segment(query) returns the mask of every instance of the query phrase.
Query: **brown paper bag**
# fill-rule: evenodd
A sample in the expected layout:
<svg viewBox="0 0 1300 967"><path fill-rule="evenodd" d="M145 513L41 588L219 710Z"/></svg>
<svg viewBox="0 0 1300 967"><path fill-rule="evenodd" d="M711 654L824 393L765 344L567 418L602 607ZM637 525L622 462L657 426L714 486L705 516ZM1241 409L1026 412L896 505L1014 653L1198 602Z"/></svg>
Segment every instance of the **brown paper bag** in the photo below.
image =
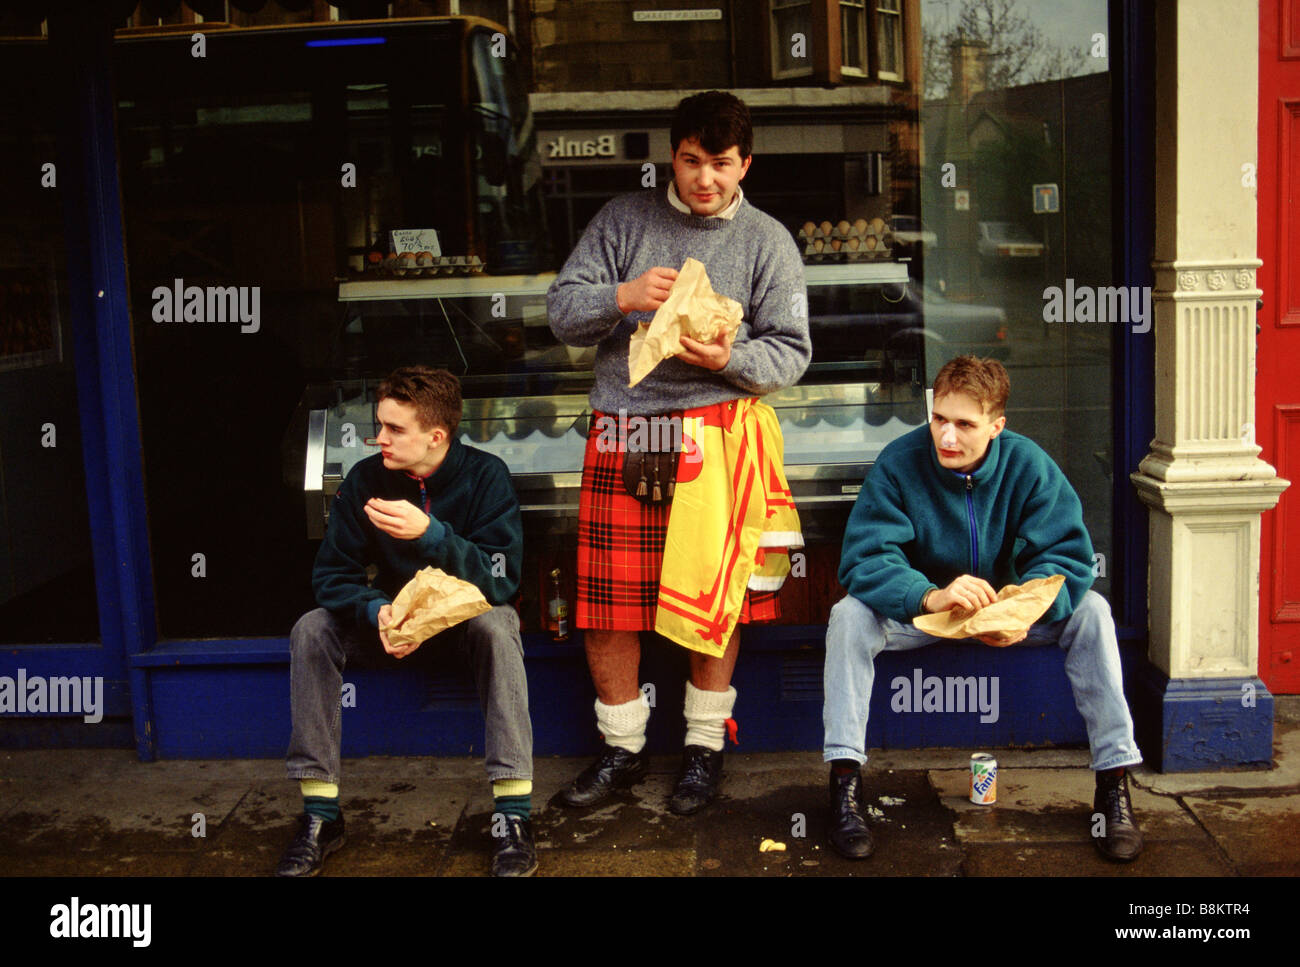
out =
<svg viewBox="0 0 1300 967"><path fill-rule="evenodd" d="M1052 605L1065 579L1064 575L1054 575L1050 577L1031 580L1022 585L1007 585L998 592L998 601L977 611L960 608L954 608L948 611L920 616L912 619L915 627L937 637L957 639L988 635L1014 636L1027 631Z"/></svg>
<svg viewBox="0 0 1300 967"><path fill-rule="evenodd" d="M641 324L631 338L629 349L629 387L636 386L660 361L684 351L679 338L683 335L702 343L714 343L721 334L735 332L742 321L743 307L736 301L713 291L703 264L694 258L687 258L671 288L667 299L657 310L649 325Z"/></svg>
<svg viewBox="0 0 1300 967"><path fill-rule="evenodd" d="M477 586L432 567L424 567L401 589L392 604L392 621L383 627L391 645L414 646L455 625L490 610L491 606Z"/></svg>

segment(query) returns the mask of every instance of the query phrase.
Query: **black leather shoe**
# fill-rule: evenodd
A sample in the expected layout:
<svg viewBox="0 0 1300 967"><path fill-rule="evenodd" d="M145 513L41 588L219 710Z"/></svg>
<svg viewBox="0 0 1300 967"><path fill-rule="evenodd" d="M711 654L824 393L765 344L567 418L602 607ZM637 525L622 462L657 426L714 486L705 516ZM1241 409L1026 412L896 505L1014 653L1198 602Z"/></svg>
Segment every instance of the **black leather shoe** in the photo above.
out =
<svg viewBox="0 0 1300 967"><path fill-rule="evenodd" d="M832 771L829 780L830 820L829 842L837 853L849 859L865 859L874 853L874 841L868 824L862 813L859 800L861 781L860 770L844 775L837 775Z"/></svg>
<svg viewBox="0 0 1300 967"><path fill-rule="evenodd" d="M682 767L669 806L670 810L677 815L692 815L714 800L717 794L722 776L723 752L711 750L699 745L689 745L684 748Z"/></svg>
<svg viewBox="0 0 1300 967"><path fill-rule="evenodd" d="M607 745L598 760L581 773L561 794L560 799L564 804L575 807L596 805L605 801L615 789L632 786L645 777L647 765L645 753L631 753L624 749Z"/></svg>
<svg viewBox="0 0 1300 967"><path fill-rule="evenodd" d="M315 876L320 872L325 857L341 848L345 841L343 816L341 812L337 819L328 822L315 814L305 813L300 817L299 831L281 859L274 875L280 877L298 877Z"/></svg>
<svg viewBox="0 0 1300 967"><path fill-rule="evenodd" d="M1109 860L1120 862L1129 862L1137 858L1143 847L1143 838L1133 813L1125 770L1124 774L1117 778L1104 772L1097 772L1093 815L1090 819L1090 832L1099 851ZM1102 821L1098 822L1099 814Z"/></svg>
<svg viewBox="0 0 1300 967"><path fill-rule="evenodd" d="M505 833L499 838L491 863L491 872L494 877L529 877L536 871L538 865L535 846L532 835L530 822L514 815L505 815Z"/></svg>

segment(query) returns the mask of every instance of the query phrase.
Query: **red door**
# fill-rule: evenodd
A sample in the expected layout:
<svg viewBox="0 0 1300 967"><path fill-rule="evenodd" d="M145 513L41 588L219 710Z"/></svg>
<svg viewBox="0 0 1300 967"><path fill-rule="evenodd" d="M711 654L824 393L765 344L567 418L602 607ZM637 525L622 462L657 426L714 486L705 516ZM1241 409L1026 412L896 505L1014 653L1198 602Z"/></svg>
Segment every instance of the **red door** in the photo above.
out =
<svg viewBox="0 0 1300 967"><path fill-rule="evenodd" d="M1300 0L1260 0L1258 207L1258 253L1263 262L1257 281L1263 292L1264 308L1258 315L1256 437L1262 449L1261 458L1272 464L1280 476L1293 482L1274 509L1262 515L1259 675L1272 693L1300 693L1300 378L1296 377L1300 366Z"/></svg>

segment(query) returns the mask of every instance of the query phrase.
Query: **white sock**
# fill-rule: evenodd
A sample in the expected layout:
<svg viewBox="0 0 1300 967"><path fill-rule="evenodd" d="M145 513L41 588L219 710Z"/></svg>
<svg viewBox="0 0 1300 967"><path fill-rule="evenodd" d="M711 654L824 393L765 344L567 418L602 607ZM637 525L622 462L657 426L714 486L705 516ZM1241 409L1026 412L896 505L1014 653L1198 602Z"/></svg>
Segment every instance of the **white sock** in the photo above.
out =
<svg viewBox="0 0 1300 967"><path fill-rule="evenodd" d="M737 693L733 686L723 692L707 691L698 689L687 680L684 712L687 726L685 745L698 745L714 751L723 750L726 733L725 721L731 716Z"/></svg>
<svg viewBox="0 0 1300 967"><path fill-rule="evenodd" d="M650 709L644 694L639 694L634 700L616 705L607 705L596 699L595 706L597 724L606 744L623 749L634 754L642 750L646 741L645 732L650 713Z"/></svg>

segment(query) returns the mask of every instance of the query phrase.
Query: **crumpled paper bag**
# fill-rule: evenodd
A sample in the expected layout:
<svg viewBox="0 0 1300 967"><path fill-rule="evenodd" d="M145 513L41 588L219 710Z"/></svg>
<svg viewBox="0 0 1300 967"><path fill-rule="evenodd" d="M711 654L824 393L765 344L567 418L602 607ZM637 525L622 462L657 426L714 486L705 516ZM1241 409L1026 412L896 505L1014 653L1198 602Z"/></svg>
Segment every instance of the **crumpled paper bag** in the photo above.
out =
<svg viewBox="0 0 1300 967"><path fill-rule="evenodd" d="M399 592L391 606L392 620L382 627L392 645L415 646L438 633L492 609L477 586L432 567L424 567Z"/></svg>
<svg viewBox="0 0 1300 967"><path fill-rule="evenodd" d="M739 302L713 291L703 264L694 258L687 258L671 288L667 299L656 311L649 325L641 324L631 338L629 349L629 387L636 386L660 361L684 351L679 338L683 335L702 343L713 343L721 333L737 331L742 320L743 308Z"/></svg>
<svg viewBox="0 0 1300 967"><path fill-rule="evenodd" d="M913 624L919 629L937 637L956 639L975 637L981 635L1013 635L1025 632L1051 607L1065 579L1064 575L1057 574L1046 578L1033 579L1021 585L1008 585L999 590L996 602L976 611L958 607L948 611L920 616L913 619Z"/></svg>

